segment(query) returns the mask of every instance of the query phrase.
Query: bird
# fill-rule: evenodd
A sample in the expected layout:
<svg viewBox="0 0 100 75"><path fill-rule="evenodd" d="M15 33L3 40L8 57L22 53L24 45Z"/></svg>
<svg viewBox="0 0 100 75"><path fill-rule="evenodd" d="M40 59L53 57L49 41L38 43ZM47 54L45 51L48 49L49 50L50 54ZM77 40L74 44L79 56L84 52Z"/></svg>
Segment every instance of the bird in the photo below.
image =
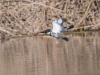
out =
<svg viewBox="0 0 100 75"><path fill-rule="evenodd" d="M58 19L52 22L52 27L53 25L52 29L53 30L47 29L43 32L48 35L56 38L59 39L59 38L64 40L67 41L68 41L68 38L61 35L61 32L63 32L67 31L75 26L71 25L66 27L63 27L63 23L67 21L67 19L63 18L59 18L61 19Z"/></svg>

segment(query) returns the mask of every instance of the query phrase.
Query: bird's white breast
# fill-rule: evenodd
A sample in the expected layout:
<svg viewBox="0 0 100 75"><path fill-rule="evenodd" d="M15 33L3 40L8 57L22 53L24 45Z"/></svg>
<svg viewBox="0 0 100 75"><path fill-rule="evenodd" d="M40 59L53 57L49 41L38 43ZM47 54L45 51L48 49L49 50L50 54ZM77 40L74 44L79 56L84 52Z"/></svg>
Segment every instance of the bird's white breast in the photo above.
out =
<svg viewBox="0 0 100 75"><path fill-rule="evenodd" d="M62 25L60 25L55 22L51 23L53 24L53 27L52 32L56 33L60 33L62 30Z"/></svg>

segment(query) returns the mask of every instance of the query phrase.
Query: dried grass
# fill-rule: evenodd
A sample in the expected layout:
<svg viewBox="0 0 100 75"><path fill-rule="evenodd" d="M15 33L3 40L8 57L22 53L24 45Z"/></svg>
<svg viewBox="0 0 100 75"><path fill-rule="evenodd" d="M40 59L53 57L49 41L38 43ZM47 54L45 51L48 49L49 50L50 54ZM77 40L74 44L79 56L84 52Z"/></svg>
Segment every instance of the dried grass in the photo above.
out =
<svg viewBox="0 0 100 75"><path fill-rule="evenodd" d="M52 0L19 0L1 0L0 3L0 32L6 34L4 33L11 35L28 35L35 34L33 33L40 31L38 30L43 30L47 28L51 28L52 26L52 21L58 18L66 18L71 25L72 24L76 27L72 30L75 30L81 27L85 29L99 29L100 25L100 0ZM69 24L66 24L67 27Z"/></svg>

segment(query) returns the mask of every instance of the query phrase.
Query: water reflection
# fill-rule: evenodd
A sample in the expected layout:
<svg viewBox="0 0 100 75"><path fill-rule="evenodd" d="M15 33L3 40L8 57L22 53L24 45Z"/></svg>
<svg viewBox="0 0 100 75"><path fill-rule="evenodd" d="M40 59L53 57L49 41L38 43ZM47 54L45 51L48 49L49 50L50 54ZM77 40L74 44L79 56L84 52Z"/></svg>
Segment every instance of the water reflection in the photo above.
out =
<svg viewBox="0 0 100 75"><path fill-rule="evenodd" d="M5 42L2 44L0 44L0 74L3 75L90 75L100 75L100 41L99 34L97 33L93 34L91 36L86 34L84 36L74 35L67 35L67 36L69 39L69 41L67 42L63 40L59 39L58 41L56 38L44 36L43 37L41 36L34 37L20 38L12 39L9 41Z"/></svg>

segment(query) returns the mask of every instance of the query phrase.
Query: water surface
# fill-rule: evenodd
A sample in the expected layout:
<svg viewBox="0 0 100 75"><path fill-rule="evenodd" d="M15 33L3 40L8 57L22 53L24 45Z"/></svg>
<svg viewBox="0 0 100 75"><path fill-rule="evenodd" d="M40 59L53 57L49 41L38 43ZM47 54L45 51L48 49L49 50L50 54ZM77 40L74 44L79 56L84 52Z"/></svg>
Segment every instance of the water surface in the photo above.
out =
<svg viewBox="0 0 100 75"><path fill-rule="evenodd" d="M100 35L97 33L93 33L95 34L89 35L85 34L81 36L77 35L67 35L67 36L69 39L69 41L67 42L60 39L56 40L58 39L50 37L44 36L43 37L41 36L32 37L18 38L12 39L3 43L0 44L0 75L90 75L100 75L100 39Z"/></svg>

